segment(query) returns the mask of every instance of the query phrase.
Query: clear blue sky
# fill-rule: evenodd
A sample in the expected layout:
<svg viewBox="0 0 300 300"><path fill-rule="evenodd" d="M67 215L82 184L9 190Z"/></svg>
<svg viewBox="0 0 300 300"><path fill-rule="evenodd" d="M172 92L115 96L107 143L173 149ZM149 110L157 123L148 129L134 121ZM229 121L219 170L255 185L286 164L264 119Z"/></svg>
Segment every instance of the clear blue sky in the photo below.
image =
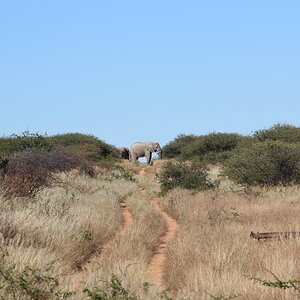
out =
<svg viewBox="0 0 300 300"><path fill-rule="evenodd" d="M154 140L164 145L181 133L190 134L204 134L215 131L251 134L254 130L266 128L278 122L300 126L300 1L254 0L249 1L153 0L149 1L133 0L50 0L13 0L0 3L0 135L8 135L26 130L50 134L77 132L92 134L115 146L128 146L135 141Z"/></svg>

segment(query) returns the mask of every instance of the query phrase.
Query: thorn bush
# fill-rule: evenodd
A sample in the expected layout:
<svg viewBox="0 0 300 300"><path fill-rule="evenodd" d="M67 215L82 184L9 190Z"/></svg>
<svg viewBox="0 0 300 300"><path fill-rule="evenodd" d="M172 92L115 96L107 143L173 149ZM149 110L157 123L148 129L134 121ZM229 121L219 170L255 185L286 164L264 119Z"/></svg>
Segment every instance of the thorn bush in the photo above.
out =
<svg viewBox="0 0 300 300"><path fill-rule="evenodd" d="M270 186L291 184L300 182L300 144L293 144L276 141L267 140L267 141L254 143L245 147L239 147L233 151L230 158L224 162L223 175L227 176L236 183L248 186L257 185L263 185Z"/></svg>
<svg viewBox="0 0 300 300"><path fill-rule="evenodd" d="M267 140L280 141L290 143L299 143L300 141L300 127L296 127L288 124L281 124L279 123L274 125L268 129L261 130L257 130L253 135L257 140L262 142Z"/></svg>
<svg viewBox="0 0 300 300"><path fill-rule="evenodd" d="M184 189L188 189L203 190L214 188L218 186L218 181L212 182L208 177L207 171L203 164L196 163L178 162L173 162L169 161L163 165L162 170L158 177L161 187L162 194L166 194L170 190L179 187Z"/></svg>
<svg viewBox="0 0 300 300"><path fill-rule="evenodd" d="M26 266L21 270L17 270L15 266L8 266L0 265L0 298L3 299L46 300L63 300L68 298L75 293L74 292L68 291L61 291L59 288L59 282L58 278L52 276L47 269L43 271Z"/></svg>
<svg viewBox="0 0 300 300"><path fill-rule="evenodd" d="M234 149L238 144L248 142L251 138L232 133L211 133L211 134L199 136L189 135L180 135L164 147L163 148L164 153L166 158L177 158L180 160L193 160L212 163L221 162L225 160L229 157L230 151Z"/></svg>
<svg viewBox="0 0 300 300"><path fill-rule="evenodd" d="M2 190L5 196L34 197L38 192L44 188L52 185L57 182L57 173L69 171L73 169L78 169L82 172L85 172L87 175L94 176L93 166L82 157L65 149L54 149L50 151L40 150L30 150L24 151L9 157L7 165L5 166L5 170L2 174L2 180L1 184Z"/></svg>

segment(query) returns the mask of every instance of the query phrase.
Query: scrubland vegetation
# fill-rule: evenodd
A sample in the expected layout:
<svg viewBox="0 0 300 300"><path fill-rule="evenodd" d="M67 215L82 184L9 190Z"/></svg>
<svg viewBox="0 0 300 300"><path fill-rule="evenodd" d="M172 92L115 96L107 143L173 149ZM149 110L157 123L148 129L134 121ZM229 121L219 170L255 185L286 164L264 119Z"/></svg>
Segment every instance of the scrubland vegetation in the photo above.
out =
<svg viewBox="0 0 300 300"><path fill-rule="evenodd" d="M285 188L269 188L254 190L244 190L239 192L225 191L205 191L196 193L184 190L174 190L161 200L164 209L176 219L179 225L179 229L175 237L168 247L165 278L166 287L176 292L176 299L210 299L209 294L222 299L235 295L240 299L290 299L297 298L298 293L293 289L284 289L268 287L259 284L250 278L263 278L269 282L275 281L269 271L273 272L283 281L294 279L299 279L298 266L300 246L300 240L259 242L249 237L250 231L270 232L275 231L299 231L299 212L300 206L299 187L287 187Z"/></svg>
<svg viewBox="0 0 300 300"><path fill-rule="evenodd" d="M180 135L163 148L165 160L154 160L153 166L118 160L116 148L92 136L75 133L50 137L26 132L19 136L0 138L0 204L0 299L69 299L132 300L163 299L167 300L216 299L292 299L300 297L299 267L300 239L278 240L263 242L250 238L250 232L299 231L300 193L300 128L284 124L277 124L270 128L256 131L252 136L223 133L212 133L205 136ZM170 229L162 210L177 222L176 234L165 245L164 255L160 251L163 238ZM158 284L154 277L152 259L157 255L163 256L162 283Z"/></svg>

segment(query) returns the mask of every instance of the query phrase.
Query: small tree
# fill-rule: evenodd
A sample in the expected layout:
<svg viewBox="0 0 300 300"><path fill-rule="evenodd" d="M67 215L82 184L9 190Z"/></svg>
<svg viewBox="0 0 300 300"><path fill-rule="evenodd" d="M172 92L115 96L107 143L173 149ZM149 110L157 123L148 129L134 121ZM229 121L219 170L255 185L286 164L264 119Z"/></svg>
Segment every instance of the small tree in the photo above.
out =
<svg viewBox="0 0 300 300"><path fill-rule="evenodd" d="M161 185L161 190L163 194L167 193L170 190L179 187L186 189L204 190L207 189L214 188L217 186L217 182L213 182L209 180L206 168L202 164L194 163L190 164L186 162L166 162L162 168L162 172L158 175L159 181Z"/></svg>
<svg viewBox="0 0 300 300"><path fill-rule="evenodd" d="M248 146L249 147L240 147L232 152L231 158L224 162L223 174L227 176L238 184L249 185L273 185L293 183L300 183L300 145L296 144L290 144L277 141L266 141L264 142L258 142Z"/></svg>

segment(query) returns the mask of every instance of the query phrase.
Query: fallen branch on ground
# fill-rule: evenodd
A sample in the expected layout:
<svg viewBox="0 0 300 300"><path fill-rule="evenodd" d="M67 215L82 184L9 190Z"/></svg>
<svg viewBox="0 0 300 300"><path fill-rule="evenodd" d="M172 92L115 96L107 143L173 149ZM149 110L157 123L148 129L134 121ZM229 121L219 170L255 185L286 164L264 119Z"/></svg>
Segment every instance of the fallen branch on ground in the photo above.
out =
<svg viewBox="0 0 300 300"><path fill-rule="evenodd" d="M300 232L270 232L262 233L256 232L256 233L251 231L250 236L252 238L254 238L258 240L267 240L274 239L281 240L285 240L293 238L299 238L300 236Z"/></svg>

